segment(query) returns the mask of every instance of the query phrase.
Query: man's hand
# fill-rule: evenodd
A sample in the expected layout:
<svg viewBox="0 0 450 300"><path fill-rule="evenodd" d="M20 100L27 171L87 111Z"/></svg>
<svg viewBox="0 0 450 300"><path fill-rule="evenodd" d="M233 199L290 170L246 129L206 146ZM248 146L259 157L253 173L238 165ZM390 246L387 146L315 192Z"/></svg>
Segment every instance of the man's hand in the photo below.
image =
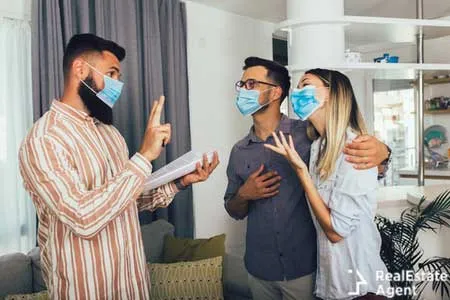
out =
<svg viewBox="0 0 450 300"><path fill-rule="evenodd" d="M247 201L273 197L280 191L278 189L280 185L281 177L282 176L278 176L277 172L271 171L264 173L266 174L261 175L264 169L264 165L261 165L258 170L251 174L245 183L240 188L238 192L238 196L239 198Z"/></svg>
<svg viewBox="0 0 450 300"><path fill-rule="evenodd" d="M346 145L343 151L347 156L346 160L354 164L355 169L362 169L360 170L369 169L378 166L386 159L388 158L389 154L387 146L374 137L369 135L362 135L353 140L352 143Z"/></svg>
<svg viewBox="0 0 450 300"><path fill-rule="evenodd" d="M213 158L211 163L208 162L208 159L206 154L203 155L203 164L197 163L195 171L182 177L181 182L181 186L182 184L185 188L186 187L194 183L206 181L209 177L210 174L212 173L219 163L218 153L214 152Z"/></svg>
<svg viewBox="0 0 450 300"><path fill-rule="evenodd" d="M160 123L161 115L165 99L162 95L159 100L155 100L151 110L146 130L141 147L139 152L150 161L155 160L160 154L164 145L170 142L171 134L171 126L169 123L161 125Z"/></svg>

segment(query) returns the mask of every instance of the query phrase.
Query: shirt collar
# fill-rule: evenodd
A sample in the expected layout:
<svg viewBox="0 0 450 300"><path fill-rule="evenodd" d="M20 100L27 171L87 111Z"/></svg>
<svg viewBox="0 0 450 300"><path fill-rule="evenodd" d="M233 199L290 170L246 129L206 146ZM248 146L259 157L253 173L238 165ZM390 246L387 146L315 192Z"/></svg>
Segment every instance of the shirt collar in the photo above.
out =
<svg viewBox="0 0 450 300"><path fill-rule="evenodd" d="M279 124L275 131L276 132L282 131L284 133L290 134L291 132L291 121L286 115L282 114L281 117ZM259 143L264 142L255 134L254 129L254 124L250 129L249 133L246 138L246 143L248 146L251 142L255 143Z"/></svg>
<svg viewBox="0 0 450 300"><path fill-rule="evenodd" d="M61 102L58 100L53 100L52 104L50 109L56 113L70 120L75 122L80 125L82 125L86 123L87 122L92 122L96 125L99 121L98 120L90 116L86 113L80 110L78 110L71 106Z"/></svg>

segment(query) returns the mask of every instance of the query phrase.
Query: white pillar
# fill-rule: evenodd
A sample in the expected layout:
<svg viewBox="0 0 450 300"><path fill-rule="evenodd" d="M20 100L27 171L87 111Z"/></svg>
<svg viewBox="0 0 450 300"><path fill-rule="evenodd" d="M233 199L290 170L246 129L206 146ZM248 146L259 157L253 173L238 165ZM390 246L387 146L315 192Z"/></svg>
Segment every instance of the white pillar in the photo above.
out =
<svg viewBox="0 0 450 300"><path fill-rule="evenodd" d="M288 58L290 66L321 67L326 68L331 64L335 64L344 63L345 37L343 25L331 24L313 24L315 25L298 26L294 27L289 37ZM287 0L287 16L288 20L314 21L327 21L339 19L344 16L344 0ZM298 72L292 74L292 86L296 87L302 73ZM296 115L293 113L291 105L289 105L289 116L296 118Z"/></svg>
<svg viewBox="0 0 450 300"><path fill-rule="evenodd" d="M345 39L343 25L331 24L319 24L315 25L300 26L293 28L290 38L289 56L289 65L304 65L317 67L340 63L344 63ZM338 19L344 16L344 0L287 0L287 16L289 20L315 21L326 20L333 20Z"/></svg>

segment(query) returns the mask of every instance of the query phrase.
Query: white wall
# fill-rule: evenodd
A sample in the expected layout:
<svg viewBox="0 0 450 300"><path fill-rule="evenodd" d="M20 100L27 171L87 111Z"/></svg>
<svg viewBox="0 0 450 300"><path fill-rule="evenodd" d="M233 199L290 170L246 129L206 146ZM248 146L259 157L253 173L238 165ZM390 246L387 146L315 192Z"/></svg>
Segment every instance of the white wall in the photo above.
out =
<svg viewBox="0 0 450 300"><path fill-rule="evenodd" d="M223 233L227 235L226 245L228 250L242 247L244 240L246 225L246 221L236 221L229 217L223 206L223 198L227 183L226 168L230 151L232 147L236 142L247 134L252 122L249 117L245 118L239 113L235 105L234 83L241 78L244 59L249 56L257 56L272 59L272 24L237 15L186 0L187 17L189 88L191 133L193 150L204 151L208 149L218 149L221 163L207 182L194 186L195 237L201 238Z"/></svg>
<svg viewBox="0 0 450 300"><path fill-rule="evenodd" d="M372 80L370 76L363 70L354 70L346 74L350 79L359 108L360 109L366 124L367 129L369 134L373 134L374 130L374 109L372 93L373 87Z"/></svg>

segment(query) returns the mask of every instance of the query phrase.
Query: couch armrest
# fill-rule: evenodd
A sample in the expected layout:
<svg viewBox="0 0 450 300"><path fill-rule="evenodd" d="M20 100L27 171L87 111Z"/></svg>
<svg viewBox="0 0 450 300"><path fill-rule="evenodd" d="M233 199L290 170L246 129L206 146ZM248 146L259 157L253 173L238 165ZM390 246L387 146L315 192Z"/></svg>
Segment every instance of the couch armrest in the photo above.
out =
<svg viewBox="0 0 450 300"><path fill-rule="evenodd" d="M32 269L31 260L28 256L21 253L12 253L0 257L0 299L9 294L30 293L32 292Z"/></svg>
<svg viewBox="0 0 450 300"><path fill-rule="evenodd" d="M42 273L40 254L40 248L38 247L34 247L28 254L28 255L31 259L32 263L32 282L33 292L39 292L47 289L45 282L43 278Z"/></svg>
<svg viewBox="0 0 450 300"><path fill-rule="evenodd" d="M164 237L167 235L173 236L175 230L174 226L165 220L160 219L147 225L141 226L141 230L143 242L144 249L147 261L151 263L162 263L162 258L164 241Z"/></svg>
<svg viewBox="0 0 450 300"><path fill-rule="evenodd" d="M243 258L239 256L230 254L226 254L224 258L224 279L223 277L224 285L224 290L225 294L229 294L240 295L244 298L251 298L251 292L248 285L248 273L245 267Z"/></svg>

